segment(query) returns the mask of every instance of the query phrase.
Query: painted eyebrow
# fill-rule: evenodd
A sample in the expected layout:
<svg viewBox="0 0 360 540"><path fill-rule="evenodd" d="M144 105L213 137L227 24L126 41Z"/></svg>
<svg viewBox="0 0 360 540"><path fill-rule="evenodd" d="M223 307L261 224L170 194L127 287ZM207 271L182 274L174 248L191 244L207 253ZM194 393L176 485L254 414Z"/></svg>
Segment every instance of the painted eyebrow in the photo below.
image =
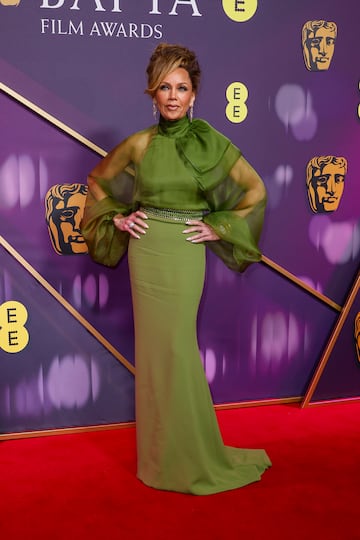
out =
<svg viewBox="0 0 360 540"><path fill-rule="evenodd" d="M177 85L184 85L189 86L189 83L184 81L185 82L179 82L175 84ZM160 84L160 85L165 84L171 86L171 83L170 83L166 81L162 81Z"/></svg>

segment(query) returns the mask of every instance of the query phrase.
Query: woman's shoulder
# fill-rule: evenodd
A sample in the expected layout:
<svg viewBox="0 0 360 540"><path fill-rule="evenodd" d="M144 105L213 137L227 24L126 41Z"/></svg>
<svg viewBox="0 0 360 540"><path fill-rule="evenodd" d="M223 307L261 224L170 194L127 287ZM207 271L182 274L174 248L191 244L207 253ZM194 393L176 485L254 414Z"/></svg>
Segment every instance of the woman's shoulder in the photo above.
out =
<svg viewBox="0 0 360 540"><path fill-rule="evenodd" d="M136 132L135 132L128 137L128 138L132 144L135 144L147 139L151 138L157 131L157 125L153 125Z"/></svg>
<svg viewBox="0 0 360 540"><path fill-rule="evenodd" d="M147 147L153 135L156 130L156 126L151 126L144 129L133 133L128 136L124 139L114 148L113 152L124 152L130 156L131 161L137 161Z"/></svg>

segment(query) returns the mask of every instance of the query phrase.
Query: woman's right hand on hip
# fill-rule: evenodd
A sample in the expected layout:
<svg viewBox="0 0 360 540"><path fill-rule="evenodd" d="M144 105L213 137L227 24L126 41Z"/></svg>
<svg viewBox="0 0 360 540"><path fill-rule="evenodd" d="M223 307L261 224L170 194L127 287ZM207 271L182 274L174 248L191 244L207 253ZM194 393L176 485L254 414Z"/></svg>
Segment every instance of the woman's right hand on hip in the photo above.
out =
<svg viewBox="0 0 360 540"><path fill-rule="evenodd" d="M119 214L114 217L113 221L116 227L120 230L124 232L128 232L131 236L135 238L140 239L140 235L138 233L142 234L146 234L146 230L148 227L144 220L149 219L145 213L138 210L125 217Z"/></svg>

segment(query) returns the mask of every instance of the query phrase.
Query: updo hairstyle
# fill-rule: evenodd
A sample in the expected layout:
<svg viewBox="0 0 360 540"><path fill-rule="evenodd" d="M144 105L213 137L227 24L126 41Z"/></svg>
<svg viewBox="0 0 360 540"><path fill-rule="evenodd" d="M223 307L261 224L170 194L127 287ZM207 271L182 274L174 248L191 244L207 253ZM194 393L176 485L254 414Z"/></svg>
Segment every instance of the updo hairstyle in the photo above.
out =
<svg viewBox="0 0 360 540"><path fill-rule="evenodd" d="M165 43L161 43L155 49L151 57L146 71L148 79L148 86L145 92L153 98L161 82L165 79L166 75L178 68L184 68L188 73L192 83L193 91L196 93L199 87L201 71L195 53L187 48L180 45L174 45Z"/></svg>

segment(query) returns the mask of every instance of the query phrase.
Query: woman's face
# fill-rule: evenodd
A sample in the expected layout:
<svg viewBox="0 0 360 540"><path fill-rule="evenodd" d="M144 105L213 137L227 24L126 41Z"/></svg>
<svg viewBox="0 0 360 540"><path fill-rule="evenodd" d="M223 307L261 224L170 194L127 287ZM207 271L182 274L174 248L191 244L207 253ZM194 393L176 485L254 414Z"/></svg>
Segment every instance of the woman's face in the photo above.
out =
<svg viewBox="0 0 360 540"><path fill-rule="evenodd" d="M165 76L164 80L160 83L159 87L154 96L154 100L162 117L167 120L174 121L183 118L186 114L189 108L195 102L195 94L193 90L191 80L187 71L183 68L178 68Z"/></svg>

